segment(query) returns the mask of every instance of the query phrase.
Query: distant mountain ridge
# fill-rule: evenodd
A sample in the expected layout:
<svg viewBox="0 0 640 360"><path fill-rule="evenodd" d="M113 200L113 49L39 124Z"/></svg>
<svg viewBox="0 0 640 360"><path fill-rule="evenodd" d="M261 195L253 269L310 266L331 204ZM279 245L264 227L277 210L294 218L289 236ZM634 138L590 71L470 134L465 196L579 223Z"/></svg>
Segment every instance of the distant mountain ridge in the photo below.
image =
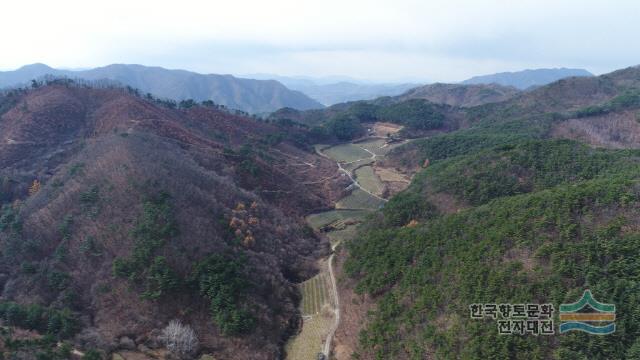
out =
<svg viewBox="0 0 640 360"><path fill-rule="evenodd" d="M436 83L411 89L404 93L394 98L397 101L404 101L412 99L423 99L434 103L445 104L453 106L465 107L469 107L508 100L520 93L519 89L509 86L504 86L496 84L454 84Z"/></svg>
<svg viewBox="0 0 640 360"><path fill-rule="evenodd" d="M582 69L560 68L554 68L550 69L530 69L514 72L504 72L480 76L476 76L462 82L462 84L497 84L505 86L511 86L522 90L534 87L542 86L567 77L591 77L594 75L586 70Z"/></svg>
<svg viewBox="0 0 640 360"><path fill-rule="evenodd" d="M345 102L363 100L370 100L384 96L397 96L411 89L420 85L416 83L378 83L337 76L321 78L301 77L292 77L269 74L248 75L253 78L264 79L273 79L279 81L290 89L299 91L327 106Z"/></svg>
<svg viewBox="0 0 640 360"><path fill-rule="evenodd" d="M302 109L322 108L323 105L300 92L289 89L279 82L274 80L259 80L238 78L231 75L201 74L184 70L171 70L158 67L150 67L139 65L117 64L86 70L75 71L55 69L43 64L31 64L14 71L0 72L0 88L24 84L32 80L46 75L61 76L91 80L99 80L104 79L116 81L152 94L156 96L178 100L191 99L198 101L211 100L218 104L252 113L264 113L273 111L283 107Z"/></svg>

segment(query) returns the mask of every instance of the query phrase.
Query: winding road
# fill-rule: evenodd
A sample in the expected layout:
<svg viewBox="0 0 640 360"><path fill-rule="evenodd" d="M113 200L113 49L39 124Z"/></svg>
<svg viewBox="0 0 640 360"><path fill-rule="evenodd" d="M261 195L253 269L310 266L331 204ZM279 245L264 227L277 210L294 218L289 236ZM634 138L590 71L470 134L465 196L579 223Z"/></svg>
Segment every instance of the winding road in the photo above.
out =
<svg viewBox="0 0 640 360"><path fill-rule="evenodd" d="M339 297L337 289L337 285L333 269L333 262L335 255L333 252L329 259L328 264L329 273L331 281L332 289L335 301L335 309L334 307L335 319L334 324L331 329L325 341L324 345L323 352L328 359L331 349L331 344L336 331L339 325L340 319L340 310ZM334 252L338 244L333 244L332 249Z"/></svg>

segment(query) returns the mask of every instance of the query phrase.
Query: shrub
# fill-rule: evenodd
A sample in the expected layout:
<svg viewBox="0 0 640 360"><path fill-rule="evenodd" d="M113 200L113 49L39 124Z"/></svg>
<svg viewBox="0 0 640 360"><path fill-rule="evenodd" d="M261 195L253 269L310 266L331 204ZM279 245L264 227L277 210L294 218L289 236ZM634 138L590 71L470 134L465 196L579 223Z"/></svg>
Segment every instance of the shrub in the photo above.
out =
<svg viewBox="0 0 640 360"><path fill-rule="evenodd" d="M71 226L73 222L73 216L71 215L66 215L63 220L61 224L60 222L59 229L59 231L63 239L66 240L70 238L71 236Z"/></svg>
<svg viewBox="0 0 640 360"><path fill-rule="evenodd" d="M22 230L22 222L18 213L18 210L10 205L6 204L2 206L0 217L0 231L9 231L15 233L20 233Z"/></svg>
<svg viewBox="0 0 640 360"><path fill-rule="evenodd" d="M94 349L90 349L86 351L82 359L87 360L101 360L102 358L102 356L100 352Z"/></svg>
<svg viewBox="0 0 640 360"><path fill-rule="evenodd" d="M25 274L32 275L36 273L37 271L36 264L30 262L26 262L21 265L21 271Z"/></svg>
<svg viewBox="0 0 640 360"><path fill-rule="evenodd" d="M85 165L84 163L75 163L70 167L68 172L70 176L74 177L72 176L80 175L83 173Z"/></svg>

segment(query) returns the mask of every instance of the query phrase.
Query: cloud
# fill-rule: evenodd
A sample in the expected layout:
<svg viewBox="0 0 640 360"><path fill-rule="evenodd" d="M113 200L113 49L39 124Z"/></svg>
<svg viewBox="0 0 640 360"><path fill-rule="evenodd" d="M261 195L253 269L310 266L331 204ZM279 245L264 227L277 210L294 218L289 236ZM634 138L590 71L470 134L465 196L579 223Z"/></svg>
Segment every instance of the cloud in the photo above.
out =
<svg viewBox="0 0 640 360"><path fill-rule="evenodd" d="M491 0L480 1L354 0L327 0L323 1L293 0L177 1L125 0L99 1L81 0L42 1L24 0L4 3L0 19L0 31L3 35L3 55L0 59L0 68L14 68L28 63L41 62L63 67L88 67L117 62L156 65L219 73L242 73L275 72L287 75L301 74L314 75L342 74L380 80L409 79L451 81L482 73L515 70L523 68L564 66L585 67L598 73L634 64L640 57L640 49L635 44L640 25L636 18L640 10L640 1L618 0L614 6L607 1Z"/></svg>

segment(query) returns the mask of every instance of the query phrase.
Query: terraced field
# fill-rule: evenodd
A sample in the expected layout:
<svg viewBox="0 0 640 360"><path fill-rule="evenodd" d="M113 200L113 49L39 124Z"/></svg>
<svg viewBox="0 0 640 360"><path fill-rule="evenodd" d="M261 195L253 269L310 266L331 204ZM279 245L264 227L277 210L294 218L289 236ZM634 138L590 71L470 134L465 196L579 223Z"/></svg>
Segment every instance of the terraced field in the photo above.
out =
<svg viewBox="0 0 640 360"><path fill-rule="evenodd" d="M375 160L376 159L369 158L365 158L367 159L363 159L356 161L342 164L343 169L347 171L352 172L358 168L368 165L374 164Z"/></svg>
<svg viewBox="0 0 640 360"><path fill-rule="evenodd" d="M358 223L384 204L386 200L376 197L383 193L385 185L376 174L371 165L375 162L377 157L386 155L395 145L386 145L386 139L376 138L354 143L333 146L323 145L314 146L317 152L336 161L341 168L350 175L356 183L352 184L353 189L350 194L337 202L333 210L307 216L306 221L315 230L324 233L329 239L333 249L342 241L355 236ZM290 340L286 347L287 360L308 360L317 358L318 353L328 353L331 346L325 346L324 341L331 345L331 339L339 321L338 299L333 299L333 283L327 262L323 261L318 275L298 285L302 294L300 309L303 319L303 324L300 334ZM328 263L334 258L332 254Z"/></svg>
<svg viewBox="0 0 640 360"><path fill-rule="evenodd" d="M336 203L336 209L349 209L372 210L376 210L381 207L384 203L384 201L369 194L362 190L358 188L353 190L351 194Z"/></svg>
<svg viewBox="0 0 640 360"><path fill-rule="evenodd" d="M300 360L315 359L315 355L321 351L325 340L333 324L335 317L333 310L335 302L332 296L330 278L327 271L323 271L314 277L304 282L299 285L302 295L303 300L300 306L300 310L303 317L303 327L300 335L290 342L286 348L288 360ZM326 263L322 266L326 267Z"/></svg>
<svg viewBox="0 0 640 360"><path fill-rule="evenodd" d="M341 220L345 222L354 221L359 221L369 214L370 214L370 211L364 210L333 210L325 212L314 214L307 216L306 220L309 225L316 230L318 230L323 227L337 221Z"/></svg>
<svg viewBox="0 0 640 360"><path fill-rule="evenodd" d="M333 303L330 294L330 281L329 276L325 271L299 285L303 295L303 300L301 306L301 311L303 316L314 316L321 313L323 306L332 305Z"/></svg>
<svg viewBox="0 0 640 360"><path fill-rule="evenodd" d="M361 186L370 192L379 196L383 194L384 189L384 185L378 176L374 172L373 168L370 166L365 166L359 168L355 170L355 178Z"/></svg>
<svg viewBox="0 0 640 360"><path fill-rule="evenodd" d="M287 356L287 360L312 360L317 359L317 354L322 352L324 341L329 332L334 321L334 316L320 316L304 319L301 333L292 341L288 343L285 349Z"/></svg>

